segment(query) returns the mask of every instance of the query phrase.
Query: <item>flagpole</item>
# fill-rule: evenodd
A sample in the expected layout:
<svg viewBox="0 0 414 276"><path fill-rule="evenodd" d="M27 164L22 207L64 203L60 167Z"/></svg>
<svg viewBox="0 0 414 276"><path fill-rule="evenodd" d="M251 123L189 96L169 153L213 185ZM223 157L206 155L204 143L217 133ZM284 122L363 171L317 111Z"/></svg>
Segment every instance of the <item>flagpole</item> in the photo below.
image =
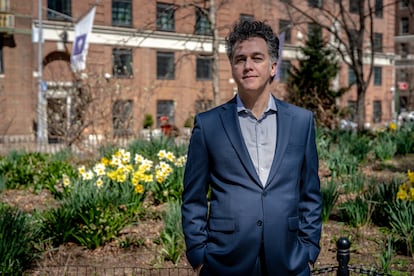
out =
<svg viewBox="0 0 414 276"><path fill-rule="evenodd" d="M38 36L38 112L37 133L38 151L43 151L45 146L46 138L46 106L43 88L42 86L43 70L43 44L42 46L43 40L43 35L42 12L42 0L39 0L38 3L39 7L38 8L39 26L38 27L39 31Z"/></svg>

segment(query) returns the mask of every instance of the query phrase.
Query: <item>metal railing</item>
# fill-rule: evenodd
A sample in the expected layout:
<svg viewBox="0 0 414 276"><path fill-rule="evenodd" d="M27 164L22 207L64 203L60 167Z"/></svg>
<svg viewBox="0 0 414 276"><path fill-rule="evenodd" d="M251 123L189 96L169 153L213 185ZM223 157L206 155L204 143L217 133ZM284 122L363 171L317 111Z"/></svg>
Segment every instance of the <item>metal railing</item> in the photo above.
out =
<svg viewBox="0 0 414 276"><path fill-rule="evenodd" d="M25 272L24 275L42 275L53 276L57 275L78 276L94 275L99 276L133 275L140 276L165 276L163 275L172 276L193 276L197 275L191 267L154 268L124 267L107 267L107 268L100 266L76 266L67 265L63 266L47 266L38 268L34 268ZM390 274L382 272L374 266L369 267L349 265L350 257L350 241L346 238L343 237L337 240L337 264L322 267L318 267L312 270L311 275L334 275L338 276L361 275L381 276Z"/></svg>

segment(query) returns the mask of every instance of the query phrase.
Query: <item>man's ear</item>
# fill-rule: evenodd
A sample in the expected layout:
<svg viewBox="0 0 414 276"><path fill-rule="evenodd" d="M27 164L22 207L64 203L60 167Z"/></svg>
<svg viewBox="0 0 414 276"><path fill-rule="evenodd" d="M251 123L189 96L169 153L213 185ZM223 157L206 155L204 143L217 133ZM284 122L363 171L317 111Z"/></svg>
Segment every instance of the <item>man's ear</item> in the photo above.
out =
<svg viewBox="0 0 414 276"><path fill-rule="evenodd" d="M271 75L273 78L276 74L277 70L277 64L278 63L274 62L271 67Z"/></svg>

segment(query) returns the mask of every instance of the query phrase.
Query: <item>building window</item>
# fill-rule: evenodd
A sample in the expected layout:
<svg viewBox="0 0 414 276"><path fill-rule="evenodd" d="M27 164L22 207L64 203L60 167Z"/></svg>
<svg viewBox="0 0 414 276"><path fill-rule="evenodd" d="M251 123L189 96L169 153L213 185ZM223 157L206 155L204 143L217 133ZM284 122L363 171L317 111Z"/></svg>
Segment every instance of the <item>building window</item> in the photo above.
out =
<svg viewBox="0 0 414 276"><path fill-rule="evenodd" d="M349 12L352 13L358 13L359 11L359 2L361 1L357 0L349 0Z"/></svg>
<svg viewBox="0 0 414 276"><path fill-rule="evenodd" d="M320 25L319 24L311 23L309 24L308 25L308 38L313 37L311 36L318 37L322 40L322 29Z"/></svg>
<svg viewBox="0 0 414 276"><path fill-rule="evenodd" d="M211 56L198 56L196 62L196 79L199 80L211 80L212 78L212 60Z"/></svg>
<svg viewBox="0 0 414 276"><path fill-rule="evenodd" d="M406 17L402 17L400 20L400 34L408 34L409 32L409 19Z"/></svg>
<svg viewBox="0 0 414 276"><path fill-rule="evenodd" d="M291 62L288 60L282 60L282 63L278 66L281 66L280 69L279 75L279 79L278 79L280 83L285 83L289 74L291 67Z"/></svg>
<svg viewBox="0 0 414 276"><path fill-rule="evenodd" d="M197 6L196 11L196 17L195 30L195 34L200 35L210 35L212 34L210 20L209 22L208 10L199 8Z"/></svg>
<svg viewBox="0 0 414 276"><path fill-rule="evenodd" d="M378 18L382 18L383 16L383 0L375 0L375 16Z"/></svg>
<svg viewBox="0 0 414 276"><path fill-rule="evenodd" d="M381 86L382 84L382 67L374 66L373 70L374 76L374 85L377 86Z"/></svg>
<svg viewBox="0 0 414 276"><path fill-rule="evenodd" d="M407 70L403 69L400 69L399 72L399 76L398 81L403 82L409 81L408 80L408 74Z"/></svg>
<svg viewBox="0 0 414 276"><path fill-rule="evenodd" d="M244 14L240 14L240 21L254 21L254 16L252 15Z"/></svg>
<svg viewBox="0 0 414 276"><path fill-rule="evenodd" d="M132 1L130 0L112 0L112 26L132 27Z"/></svg>
<svg viewBox="0 0 414 276"><path fill-rule="evenodd" d="M210 109L213 107L213 103L212 100L206 99L195 100L195 106L194 106L196 114L197 113L198 113L209 110Z"/></svg>
<svg viewBox="0 0 414 276"><path fill-rule="evenodd" d="M354 70L350 67L348 67L348 85L350 86L356 83L356 76Z"/></svg>
<svg viewBox="0 0 414 276"><path fill-rule="evenodd" d="M407 8L408 8L408 6L409 0L400 0L400 8L404 9Z"/></svg>
<svg viewBox="0 0 414 276"><path fill-rule="evenodd" d="M71 0L48 0L48 4L47 8L49 9L47 13L47 18L50 20L65 20L67 19L64 15L71 17Z"/></svg>
<svg viewBox="0 0 414 276"><path fill-rule="evenodd" d="M321 8L323 4L323 0L308 0L308 6L311 7L317 8Z"/></svg>
<svg viewBox="0 0 414 276"><path fill-rule="evenodd" d="M175 28L175 6L171 4L159 3L157 3L157 21L156 19L157 26L157 30L174 32Z"/></svg>
<svg viewBox="0 0 414 276"><path fill-rule="evenodd" d="M355 122L356 120L356 112L357 102L352 100L348 100L347 105L348 112L349 116L349 120Z"/></svg>
<svg viewBox="0 0 414 276"><path fill-rule="evenodd" d="M402 59L403 58L407 58L408 54L409 54L409 50L408 45L407 43L401 43L399 49L399 53Z"/></svg>
<svg viewBox="0 0 414 276"><path fill-rule="evenodd" d="M383 50L383 34L381 33L374 33L374 40L373 51L376 52L382 52Z"/></svg>
<svg viewBox="0 0 414 276"><path fill-rule="evenodd" d="M172 52L157 52L157 79L166 79L171 80L175 78L175 64L174 53Z"/></svg>
<svg viewBox="0 0 414 276"><path fill-rule="evenodd" d="M287 20L279 20L279 33L285 32L285 42L287 43L291 43L291 21Z"/></svg>
<svg viewBox="0 0 414 276"><path fill-rule="evenodd" d="M352 45L355 49L358 48L359 42L359 35L357 30L355 29L350 29L349 32L350 33L349 40L350 46Z"/></svg>
<svg viewBox="0 0 414 276"><path fill-rule="evenodd" d="M123 49L115 48L112 53L113 57L113 75L114 77L123 78L129 78L133 76L133 71L132 50L130 49Z"/></svg>
<svg viewBox="0 0 414 276"><path fill-rule="evenodd" d="M382 108L381 101L374 101L373 104L373 123L380 123L382 119Z"/></svg>
<svg viewBox="0 0 414 276"><path fill-rule="evenodd" d="M128 136L133 134L133 100L117 100L113 103L112 112L113 133L115 137L124 136Z"/></svg>
<svg viewBox="0 0 414 276"><path fill-rule="evenodd" d="M175 109L174 107L175 105L173 100L157 100L157 127L160 127L160 119L162 116L166 116L167 117L170 124L175 124Z"/></svg>

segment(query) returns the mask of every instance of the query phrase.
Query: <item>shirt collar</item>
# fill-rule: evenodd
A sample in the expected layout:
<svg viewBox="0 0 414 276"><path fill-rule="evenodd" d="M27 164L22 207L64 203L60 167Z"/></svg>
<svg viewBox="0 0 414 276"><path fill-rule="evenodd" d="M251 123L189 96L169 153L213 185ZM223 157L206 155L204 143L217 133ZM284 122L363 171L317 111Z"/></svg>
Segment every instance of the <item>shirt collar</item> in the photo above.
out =
<svg viewBox="0 0 414 276"><path fill-rule="evenodd" d="M275 112L277 111L277 107L273 96L270 93L269 98L268 105L264 113L266 113L270 111L274 111ZM250 112L250 110L245 107L242 101L239 96L240 95L236 95L237 107L237 111L238 113L243 112Z"/></svg>

